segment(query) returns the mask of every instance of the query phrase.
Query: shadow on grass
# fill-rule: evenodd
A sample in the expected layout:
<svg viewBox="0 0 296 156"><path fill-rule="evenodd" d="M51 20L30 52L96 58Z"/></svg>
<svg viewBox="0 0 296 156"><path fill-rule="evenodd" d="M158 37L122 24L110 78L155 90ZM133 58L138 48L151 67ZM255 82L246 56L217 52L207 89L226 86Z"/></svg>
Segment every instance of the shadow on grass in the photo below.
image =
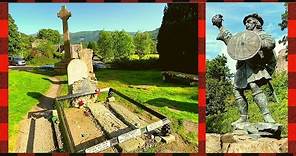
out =
<svg viewBox="0 0 296 156"><path fill-rule="evenodd" d="M51 98L44 95L38 92L28 92L27 95L38 100L40 102L36 105L39 107L43 109L49 110L53 109L54 98Z"/></svg>
<svg viewBox="0 0 296 156"><path fill-rule="evenodd" d="M157 98L155 99L154 99L146 101L146 103L147 103L154 106L159 107L163 107L167 106L169 108L181 111L191 112L197 114L198 112L198 108L197 103L193 103L177 101L164 98Z"/></svg>
<svg viewBox="0 0 296 156"><path fill-rule="evenodd" d="M42 78L42 79L50 81L52 84L67 84L67 81L54 81L48 78Z"/></svg>

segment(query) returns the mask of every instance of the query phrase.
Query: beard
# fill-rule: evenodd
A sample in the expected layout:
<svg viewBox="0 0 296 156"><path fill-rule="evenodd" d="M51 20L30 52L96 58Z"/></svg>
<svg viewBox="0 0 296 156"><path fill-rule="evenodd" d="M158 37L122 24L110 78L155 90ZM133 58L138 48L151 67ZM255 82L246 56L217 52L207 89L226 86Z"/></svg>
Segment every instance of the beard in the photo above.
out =
<svg viewBox="0 0 296 156"><path fill-rule="evenodd" d="M252 23L246 23L246 29L249 30L254 30L256 26L256 24Z"/></svg>

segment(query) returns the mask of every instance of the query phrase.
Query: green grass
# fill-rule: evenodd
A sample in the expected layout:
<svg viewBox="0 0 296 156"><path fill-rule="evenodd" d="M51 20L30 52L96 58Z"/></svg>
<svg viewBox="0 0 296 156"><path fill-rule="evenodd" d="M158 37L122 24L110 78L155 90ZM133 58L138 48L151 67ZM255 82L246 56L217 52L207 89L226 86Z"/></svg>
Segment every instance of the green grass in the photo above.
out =
<svg viewBox="0 0 296 156"><path fill-rule="evenodd" d="M109 87L116 89L121 92L135 100L144 104L156 110L165 115L171 120L174 132L178 133L183 139L193 143L197 144L197 132L193 133L186 130L183 125L183 121L190 121L196 123L198 122L197 107L197 102L198 88L184 85L180 84L170 83L163 82L161 73L157 70L134 71L128 70L113 70L108 69L104 70L96 71L96 76L98 80L98 85L100 88ZM138 89L130 86L133 85L133 86L140 85L146 85L150 87L146 89Z"/></svg>
<svg viewBox="0 0 296 156"><path fill-rule="evenodd" d="M32 107L38 104L38 98L42 96L49 88L49 87L51 83L47 78L49 77L42 75L23 71L11 70L9 72L9 145L10 143L9 149L13 149L16 140L18 127L19 122L26 117L28 112L32 109Z"/></svg>

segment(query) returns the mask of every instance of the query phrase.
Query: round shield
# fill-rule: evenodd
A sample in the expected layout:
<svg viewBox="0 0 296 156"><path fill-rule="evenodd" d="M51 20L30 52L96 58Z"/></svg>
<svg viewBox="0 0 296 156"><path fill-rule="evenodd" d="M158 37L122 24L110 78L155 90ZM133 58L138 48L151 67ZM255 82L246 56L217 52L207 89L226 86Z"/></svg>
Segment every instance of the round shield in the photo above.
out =
<svg viewBox="0 0 296 156"><path fill-rule="evenodd" d="M257 54L261 47L261 40L258 34L254 32L250 31L243 31L245 32L241 32L233 36L229 41L227 47L227 51L231 58L232 58L235 60L246 60L251 58Z"/></svg>

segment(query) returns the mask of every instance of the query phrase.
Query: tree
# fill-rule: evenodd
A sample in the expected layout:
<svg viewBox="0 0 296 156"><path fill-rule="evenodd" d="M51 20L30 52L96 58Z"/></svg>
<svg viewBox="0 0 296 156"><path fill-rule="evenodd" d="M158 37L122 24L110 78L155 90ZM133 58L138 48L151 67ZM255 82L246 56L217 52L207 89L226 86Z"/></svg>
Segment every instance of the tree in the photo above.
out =
<svg viewBox="0 0 296 156"><path fill-rule="evenodd" d="M288 3L286 3L284 4L285 10L285 11L281 16L282 22L278 24L281 28L281 30L283 30L287 28L288 22Z"/></svg>
<svg viewBox="0 0 296 156"><path fill-rule="evenodd" d="M27 35L23 33L19 33L20 37L19 47L20 47L19 51L17 52L18 54L19 55L25 58L26 59L30 59L32 50L32 42L34 41L34 37L33 37L29 35Z"/></svg>
<svg viewBox="0 0 296 156"><path fill-rule="evenodd" d="M128 59L130 55L132 55L134 53L135 47L134 45L132 36L128 33L124 31L115 31L114 33L113 31L114 48L114 58L115 60Z"/></svg>
<svg viewBox="0 0 296 156"><path fill-rule="evenodd" d="M159 30L157 48L159 55L160 62L163 70L171 70L197 74L198 70L197 59L197 45L198 41L197 32L197 5L191 4L169 3L164 10L164 14L161 26Z"/></svg>
<svg viewBox="0 0 296 156"><path fill-rule="evenodd" d="M10 14L8 15L9 23L9 37L8 35L9 41L8 50L9 54L14 55L16 55L20 49L20 45L19 44L21 39L20 38L20 34L19 34L17 25L16 25L14 20Z"/></svg>
<svg viewBox="0 0 296 156"><path fill-rule="evenodd" d="M57 45L56 47L51 41L46 40L42 40L38 45L36 48L39 53L42 53L40 54L48 58L53 58L53 56L57 49Z"/></svg>
<svg viewBox="0 0 296 156"><path fill-rule="evenodd" d="M104 62L105 60L105 62L112 61L114 58L114 48L113 48L114 46L112 33L110 32L105 31L101 31L100 34L100 35L99 39L97 43L98 47L98 54L102 56Z"/></svg>
<svg viewBox="0 0 296 156"><path fill-rule="evenodd" d="M61 37L58 31L57 30L47 29L41 29L37 34L37 38L40 39L44 39L50 41L54 44L59 44L61 41Z"/></svg>
<svg viewBox="0 0 296 156"><path fill-rule="evenodd" d="M230 74L230 70L227 66L227 59L224 55L220 55L218 56L212 60L207 60L207 64L206 83L207 92L206 95L206 101L207 105L206 108L207 115L212 115L221 113L225 112L226 109L225 104L226 106L226 101L225 101L232 93L232 85L231 80L232 74Z"/></svg>
<svg viewBox="0 0 296 156"><path fill-rule="evenodd" d="M156 50L152 47L155 45L149 33L145 32L144 33L138 32L135 34L134 41L135 49L135 53L139 55L141 57L142 57L147 54L155 52L152 50Z"/></svg>

